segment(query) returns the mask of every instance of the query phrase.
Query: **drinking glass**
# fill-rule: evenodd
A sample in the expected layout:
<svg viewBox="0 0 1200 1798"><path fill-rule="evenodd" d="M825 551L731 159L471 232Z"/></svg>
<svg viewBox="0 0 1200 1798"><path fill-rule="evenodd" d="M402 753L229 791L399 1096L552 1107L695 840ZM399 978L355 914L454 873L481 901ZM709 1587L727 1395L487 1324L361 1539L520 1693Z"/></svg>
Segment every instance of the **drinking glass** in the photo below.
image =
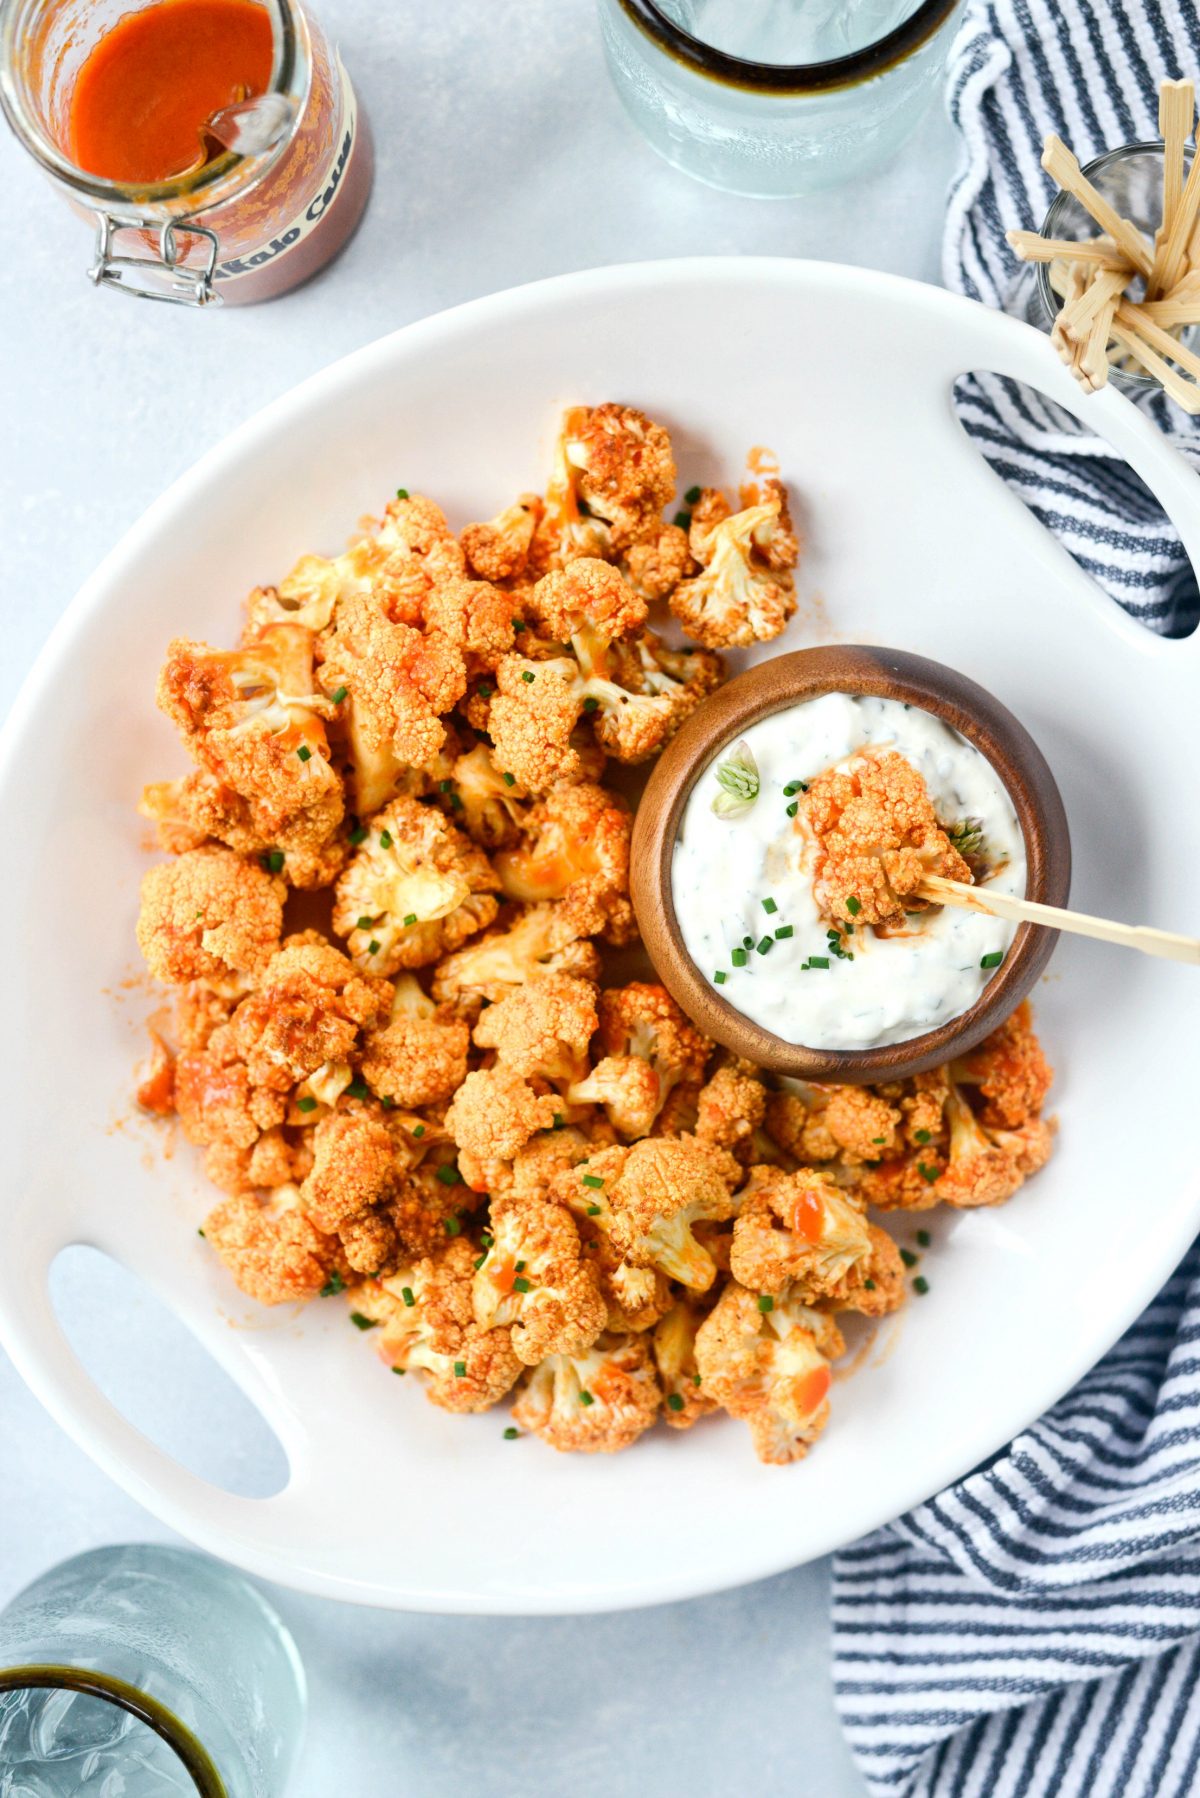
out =
<svg viewBox="0 0 1200 1798"><path fill-rule="evenodd" d="M206 1556L181 1548L135 1545L99 1549L62 1562L20 1593L0 1617L0 1798L195 1798L280 1798L300 1747L306 1703L303 1671L292 1638L274 1609L246 1579Z"/></svg>
<svg viewBox="0 0 1200 1798"><path fill-rule="evenodd" d="M959 0L598 0L602 37L610 75L626 110L655 149L678 168L714 186L757 197L792 197L852 179L877 164L903 141L923 114L944 70Z"/></svg>

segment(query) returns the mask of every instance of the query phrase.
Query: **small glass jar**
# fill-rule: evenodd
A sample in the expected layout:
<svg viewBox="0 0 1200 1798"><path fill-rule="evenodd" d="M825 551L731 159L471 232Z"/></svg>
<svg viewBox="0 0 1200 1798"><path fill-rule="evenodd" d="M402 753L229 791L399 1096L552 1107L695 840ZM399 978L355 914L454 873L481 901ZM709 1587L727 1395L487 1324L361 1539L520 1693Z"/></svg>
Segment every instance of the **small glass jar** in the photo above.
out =
<svg viewBox="0 0 1200 1798"><path fill-rule="evenodd" d="M1161 140L1123 145L1101 155L1083 167L1082 172L1102 196L1152 243L1162 219L1165 144ZM1015 310L1040 329L1050 331L1063 303L1051 285L1051 264L1025 265L1030 271L1020 289L1024 303L1005 309ZM1080 241L1097 237L1101 228L1075 197L1061 189L1055 196L1039 232L1046 239ZM1161 391L1159 380L1130 361L1127 365L1110 363L1109 378L1118 388L1134 397ZM1197 349L1198 327L1189 325L1179 332L1180 343L1189 348ZM1131 297L1138 299L1145 285L1140 276L1130 283ZM1184 179L1190 169L1193 151L1184 151Z"/></svg>
<svg viewBox="0 0 1200 1798"><path fill-rule="evenodd" d="M315 274L345 245L362 215L371 186L373 155L369 131L340 59L315 20L293 0L260 0L272 23L273 65L268 91L286 98L292 109L292 123L282 139L260 154L223 153L188 173L154 184L109 181L76 167L67 150L69 110L76 77L88 55L117 19L156 0L0 0L0 103L18 139L77 212L96 220L96 247L89 275L93 282L135 295L193 305L250 303L283 294Z"/></svg>
<svg viewBox="0 0 1200 1798"><path fill-rule="evenodd" d="M655 150L676 167L716 187L755 197L794 197L856 178L893 152L921 118L944 72L958 0L769 0L767 5L724 0L598 0L602 37L610 75L627 112ZM804 61L795 58L796 45L804 45ZM727 45L734 36L740 49L735 55Z"/></svg>

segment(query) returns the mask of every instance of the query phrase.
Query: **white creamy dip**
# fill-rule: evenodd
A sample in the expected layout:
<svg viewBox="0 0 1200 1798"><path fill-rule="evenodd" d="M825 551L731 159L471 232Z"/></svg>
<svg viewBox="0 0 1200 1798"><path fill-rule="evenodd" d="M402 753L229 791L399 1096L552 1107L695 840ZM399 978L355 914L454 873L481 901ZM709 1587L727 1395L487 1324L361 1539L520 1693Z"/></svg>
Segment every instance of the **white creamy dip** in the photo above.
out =
<svg viewBox="0 0 1200 1798"><path fill-rule="evenodd" d="M1016 927L969 910L943 906L909 919L903 936L880 937L867 927L846 939L854 960L832 956L813 892L813 845L786 810L794 798L783 789L845 763L866 745L899 752L922 774L938 817L947 826L967 816L980 820L991 863L1004 862L983 888L1023 896L1026 890L1025 842L1011 802L995 770L982 754L940 719L898 700L832 693L781 710L741 733L757 763L761 788L751 809L732 819L715 815L711 804L720 791L715 769L735 745L726 744L696 781L685 807L673 858L671 894L686 948L704 977L742 1014L784 1040L811 1048L860 1049L906 1040L968 1011L997 969L988 959L1007 952ZM748 937L745 967L731 960ZM801 966L815 956L829 966Z"/></svg>

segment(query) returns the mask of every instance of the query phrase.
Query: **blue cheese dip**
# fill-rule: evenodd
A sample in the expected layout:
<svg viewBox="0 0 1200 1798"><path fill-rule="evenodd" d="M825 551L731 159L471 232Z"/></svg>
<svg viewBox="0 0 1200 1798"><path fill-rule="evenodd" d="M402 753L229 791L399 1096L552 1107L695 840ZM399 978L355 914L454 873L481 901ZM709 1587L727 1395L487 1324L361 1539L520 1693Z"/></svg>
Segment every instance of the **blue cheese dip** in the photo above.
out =
<svg viewBox="0 0 1200 1798"><path fill-rule="evenodd" d="M973 1005L1008 951L1016 926L958 907L937 907L907 918L903 934L881 935L866 927L842 940L843 955L831 952L828 923L820 914L812 891L816 841L796 824L800 785L831 768L842 768L863 748L896 751L922 774L939 820L946 828L966 818L979 822L991 872L983 888L1024 897L1026 889L1025 845L1015 811L999 776L981 753L939 718L897 700L833 693L799 703L760 720L718 753L697 780L685 806L673 855L671 896L685 945L703 975L743 1015L787 1042L816 1049L864 1049L907 1040L960 1015ZM723 790L716 770L744 742L758 765L759 791L751 805L734 816L714 814L713 802Z"/></svg>

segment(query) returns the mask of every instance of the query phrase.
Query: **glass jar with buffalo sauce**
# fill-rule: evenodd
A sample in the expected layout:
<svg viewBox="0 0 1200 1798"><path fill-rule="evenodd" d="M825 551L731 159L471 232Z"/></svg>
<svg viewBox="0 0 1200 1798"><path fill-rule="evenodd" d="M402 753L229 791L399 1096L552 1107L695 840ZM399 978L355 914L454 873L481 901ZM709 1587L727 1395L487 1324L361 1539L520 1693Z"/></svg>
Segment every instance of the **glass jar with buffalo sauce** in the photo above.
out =
<svg viewBox="0 0 1200 1798"><path fill-rule="evenodd" d="M97 224L92 282L140 296L193 305L249 303L281 295L315 274L345 245L361 216L370 188L374 160L369 133L340 59L311 15L289 0L0 0L0 103L18 137L59 191ZM265 95L272 141L265 147L228 149L204 127L219 112Z"/></svg>

